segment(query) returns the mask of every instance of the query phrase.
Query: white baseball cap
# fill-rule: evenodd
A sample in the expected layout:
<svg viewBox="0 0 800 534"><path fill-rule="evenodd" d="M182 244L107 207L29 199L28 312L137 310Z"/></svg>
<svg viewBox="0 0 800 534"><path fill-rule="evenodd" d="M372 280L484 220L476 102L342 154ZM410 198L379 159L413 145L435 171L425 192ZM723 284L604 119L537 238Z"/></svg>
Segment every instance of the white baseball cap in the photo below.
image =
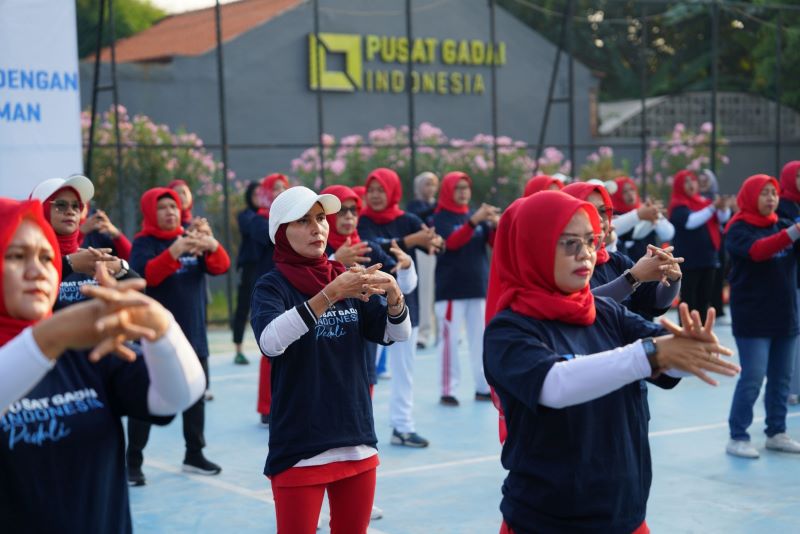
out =
<svg viewBox="0 0 800 534"><path fill-rule="evenodd" d="M29 199L37 199L43 202L59 190L66 187L70 187L77 191L80 197L80 201L84 204L88 203L93 197L95 189L92 183L87 177L80 175L71 175L65 179L59 178L52 178L39 183L30 194Z"/></svg>
<svg viewBox="0 0 800 534"><path fill-rule="evenodd" d="M277 196L270 206L269 221L269 234L271 241L275 244L275 235L280 225L298 220L306 214L312 208L315 203L320 203L326 215L337 213L341 208L341 202L336 196L329 194L323 194L319 195L307 187L301 186L296 186L285 190Z"/></svg>

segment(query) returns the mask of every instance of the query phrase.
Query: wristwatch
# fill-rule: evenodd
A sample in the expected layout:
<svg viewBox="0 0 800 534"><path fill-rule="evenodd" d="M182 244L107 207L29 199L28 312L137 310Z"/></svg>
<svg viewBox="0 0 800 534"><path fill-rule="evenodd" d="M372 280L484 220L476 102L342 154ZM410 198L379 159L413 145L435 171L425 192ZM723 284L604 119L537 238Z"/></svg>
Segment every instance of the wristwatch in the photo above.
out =
<svg viewBox="0 0 800 534"><path fill-rule="evenodd" d="M624 279L631 285L631 287L634 291L640 286L642 282L636 279L636 278L632 273L630 269L628 269L623 272Z"/></svg>
<svg viewBox="0 0 800 534"><path fill-rule="evenodd" d="M121 267L119 271L114 274L114 278L119 279L127 275L130 269L128 262L124 259L119 259Z"/></svg>
<svg viewBox="0 0 800 534"><path fill-rule="evenodd" d="M658 349L657 345L653 337L641 339L643 349L650 365L653 373L654 374L660 371L657 359Z"/></svg>

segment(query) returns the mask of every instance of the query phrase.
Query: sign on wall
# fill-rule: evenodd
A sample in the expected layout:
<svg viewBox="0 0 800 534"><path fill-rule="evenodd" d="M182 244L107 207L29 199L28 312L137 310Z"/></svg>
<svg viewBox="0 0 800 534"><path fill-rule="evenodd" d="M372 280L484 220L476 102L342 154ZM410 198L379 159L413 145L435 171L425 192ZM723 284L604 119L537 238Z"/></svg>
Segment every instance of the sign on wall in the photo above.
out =
<svg viewBox="0 0 800 534"><path fill-rule="evenodd" d="M37 183L46 179L82 172L79 83L75 7L75 2L60 0L0 0L0 196L26 198Z"/></svg>
<svg viewBox="0 0 800 534"><path fill-rule="evenodd" d="M309 36L309 87L313 90L320 88L327 91L351 92L362 91L374 93L403 93L407 91L408 76L407 65L409 61L413 64L410 80L413 93L448 95L483 95L486 91L486 82L483 70L475 67L502 66L506 64L506 43L500 42L493 43L475 39L441 39L433 37L414 38L410 44L407 37L328 33L319 33L319 40L313 32ZM330 65L337 60L337 66Z"/></svg>

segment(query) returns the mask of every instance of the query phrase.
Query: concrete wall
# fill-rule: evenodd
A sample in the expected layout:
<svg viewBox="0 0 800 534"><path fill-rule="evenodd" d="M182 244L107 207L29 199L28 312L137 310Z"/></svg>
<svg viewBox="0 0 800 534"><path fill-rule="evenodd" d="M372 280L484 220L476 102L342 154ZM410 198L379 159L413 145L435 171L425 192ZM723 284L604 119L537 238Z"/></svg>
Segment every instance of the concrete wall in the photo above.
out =
<svg viewBox="0 0 800 534"><path fill-rule="evenodd" d="M312 3L307 2L224 44L229 144L294 143L314 145L317 135L317 95L308 88L308 34L313 32ZM124 64L118 66L119 98L131 113L143 113L172 127L183 126L211 144L219 142L215 51L196 57L179 57L166 64ZM542 119L555 49L550 43L498 7L497 12L497 40L507 43L507 64L497 68L499 134L535 144ZM391 124L400 126L408 122L408 97L404 94L350 93L324 93L324 130L338 136L355 133L365 135L372 129ZM417 94L414 98L417 122L428 121L442 128L451 137L470 138L478 133L491 133L491 68L468 66L456 70L482 73L487 89L483 95L444 96L433 94ZM405 36L405 0L322 0L320 14L320 32ZM423 37L490 40L488 4L483 0L414 0L413 35ZM289 171L291 159L300 155L302 148L276 149L235 148L230 151L231 167L241 179L256 178L275 171ZM589 95L596 82L586 67L575 63L576 143L590 143ZM546 143L567 143L566 106L557 104L551 112ZM90 106L92 65L84 63L81 67L82 106ZM566 69L562 67L557 91L566 89ZM375 64L376 68L405 69L401 66ZM580 162L587 155L585 150L577 155ZM109 105L108 97L103 95L103 108ZM453 70L438 64L436 70ZM432 66L414 66L421 71Z"/></svg>

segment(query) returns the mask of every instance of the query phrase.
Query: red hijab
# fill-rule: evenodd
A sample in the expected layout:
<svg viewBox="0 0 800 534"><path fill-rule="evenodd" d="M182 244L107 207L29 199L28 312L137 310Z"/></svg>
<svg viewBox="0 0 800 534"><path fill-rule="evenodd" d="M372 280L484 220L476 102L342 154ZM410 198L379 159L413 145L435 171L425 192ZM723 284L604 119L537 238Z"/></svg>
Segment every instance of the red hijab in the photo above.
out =
<svg viewBox="0 0 800 534"><path fill-rule="evenodd" d="M390 223L405 213L398 205L402 197L402 185L399 177L395 171L387 168L377 168L370 173L364 186L368 189L371 182L376 181L380 184L386 193L387 199L387 205L382 211L374 211L367 205L362 212L361 216L369 218L374 222L381 225Z"/></svg>
<svg viewBox="0 0 800 534"><path fill-rule="evenodd" d="M800 160L796 160L788 162L782 169L780 177L781 197L794 202L800 202L800 191L798 190L796 178L800 169Z"/></svg>
<svg viewBox="0 0 800 534"><path fill-rule="evenodd" d="M668 208L668 216L671 216L673 210L677 207L684 206L688 207L692 211L698 211L712 204L712 201L700 195L699 192L692 196L688 196L685 191L685 184L686 180L692 180L698 183L698 177L694 172L687 170L682 170L675 174L673 182L673 189L671 199ZM707 221L706 225L713 245L716 250L719 250L721 243L721 236L718 219L716 213Z"/></svg>
<svg viewBox="0 0 800 534"><path fill-rule="evenodd" d="M340 274L346 270L343 264L337 261L330 261L324 253L318 258L308 258L297 253L292 247L286 235L287 223L280 225L275 235L275 248L273 254L273 258L276 268L287 278L291 285L305 295L310 297L315 295Z"/></svg>
<svg viewBox="0 0 800 534"><path fill-rule="evenodd" d="M329 226L328 244L336 251L344 244L348 237L351 239L351 244L355 244L361 242L357 228L351 234L347 235L340 234L336 228L337 214L331 214L326 216ZM361 199L355 191L349 187L344 185L332 185L322 190L320 194L331 194L337 197L343 203L347 200L355 200L357 209L360 214L362 207L362 203Z"/></svg>
<svg viewBox="0 0 800 534"><path fill-rule="evenodd" d="M286 188L290 188L289 180L285 175L278 173L274 173L267 176L262 180L258 190L258 195L261 202L267 204L259 209L258 214L268 219L271 205L277 195L274 194L273 190L275 183L279 181L283 182Z"/></svg>
<svg viewBox="0 0 800 534"><path fill-rule="evenodd" d="M563 188L563 192L568 194L580 200L586 201L591 193L598 192L602 197L607 217L610 222L613 211L613 206L611 198L605 187L596 184L592 184L585 182L574 182ZM597 251L597 256L596 265L601 265L609 261L610 257L609 253L604 242Z"/></svg>
<svg viewBox="0 0 800 534"><path fill-rule="evenodd" d="M614 212L617 214L623 214L639 208L641 204L637 186L635 182L632 178L626 176L622 176L615 179L614 181L617 185L617 190L611 197ZM632 204L628 204L625 202L623 190L625 185L630 184L636 192L636 201Z"/></svg>
<svg viewBox="0 0 800 534"><path fill-rule="evenodd" d="M523 197L527 197L533 194L541 191L548 190L551 185L556 185L559 190L563 189L563 183L559 180L553 177L546 175L538 175L531 178L527 183L524 189Z"/></svg>
<svg viewBox="0 0 800 534"><path fill-rule="evenodd" d="M171 240L176 238L184 233L184 228L180 225L176 228L172 230L164 230L159 227L157 219L157 206L159 199L167 196L173 199L181 211L181 205L179 196L175 191L169 188L159 188L161 187L148 190L142 195L140 203L143 218L141 231L135 235L136 238L147 236L152 236L164 240Z"/></svg>
<svg viewBox="0 0 800 534"><path fill-rule="evenodd" d="M452 172L445 175L442 181L437 205L435 209L435 213L445 210L458 214L465 214L469 212L469 205L458 205L454 199L455 190L457 185L462 179L467 181L471 189L472 187L472 180L468 175L462 172Z"/></svg>
<svg viewBox="0 0 800 534"><path fill-rule="evenodd" d="M72 233L65 235L55 234L57 239L58 245L55 251L60 253L62 257L66 255L72 254L78 251L80 243L80 225L83 221L82 214L79 218L78 228ZM83 204L79 192L74 188L67 186L59 189L44 201L43 205L44 217L47 223L52 227L51 216L52 205L55 199L56 195L62 191L67 190L71 191L75 196L81 206L81 213L83 209Z"/></svg>
<svg viewBox="0 0 800 534"><path fill-rule="evenodd" d="M181 208L181 223L186 224L190 223L192 219L193 200L192 203L188 206ZM173 191L177 186L184 186L191 190L188 183L181 179L177 179L170 182L167 187Z"/></svg>
<svg viewBox="0 0 800 534"><path fill-rule="evenodd" d="M758 203L759 197L762 191L768 184L772 184L780 195L781 189L779 183L775 178L764 174L759 174L747 178L741 187L737 195L737 203L739 210L730 220L725 227L726 233L735 221L741 220L754 226L762 228L774 225L778 220L778 215L774 212L767 216L761 215L758 208Z"/></svg>
<svg viewBox="0 0 800 534"><path fill-rule="evenodd" d="M563 294L555 284L554 269L558 238L574 214L580 209L585 210L596 233L600 233L600 219L592 205L559 191L543 191L535 195L517 200L501 218L497 233L492 260L486 311L487 322L498 312L510 307L515 312L541 320L553 320L571 324L587 326L593 324L596 314L593 297L588 283L580 291L570 294Z"/></svg>
<svg viewBox="0 0 800 534"><path fill-rule="evenodd" d="M0 227L0 295L4 295L0 300L0 346L4 345L19 334L23 329L36 323L38 321L30 321L11 317L6 309L3 284L3 274L5 253L12 239L23 219L29 220L38 225L53 249L54 253L58 252L59 246L56 234L46 219L42 205L38 200L18 201L6 198L0 198L0 219L3 223ZM62 267L60 259L53 262L58 274L58 280L61 281Z"/></svg>

